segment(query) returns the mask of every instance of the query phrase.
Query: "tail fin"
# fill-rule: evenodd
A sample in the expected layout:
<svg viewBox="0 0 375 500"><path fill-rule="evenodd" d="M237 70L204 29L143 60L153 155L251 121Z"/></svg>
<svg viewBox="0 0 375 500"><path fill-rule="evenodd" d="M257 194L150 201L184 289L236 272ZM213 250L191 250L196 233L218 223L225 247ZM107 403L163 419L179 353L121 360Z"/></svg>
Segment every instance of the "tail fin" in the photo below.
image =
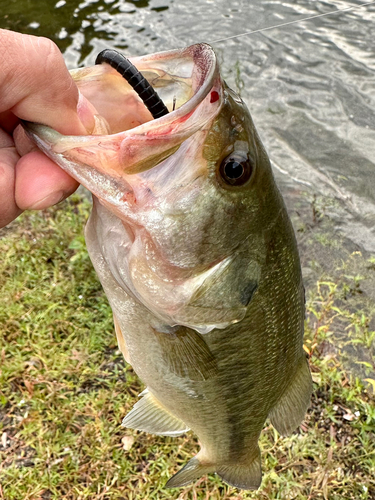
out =
<svg viewBox="0 0 375 500"><path fill-rule="evenodd" d="M192 458L188 463L167 482L166 487L181 487L197 480L203 475L215 472L228 484L240 489L251 490L258 489L261 483L262 475L260 457L260 452L258 447L258 453L255 459L249 464L245 464L241 463L237 464L220 465L210 464L201 464L197 457Z"/></svg>
<svg viewBox="0 0 375 500"><path fill-rule="evenodd" d="M262 476L260 456L260 451L258 455L250 464L245 464L241 463L237 464L226 465L218 467L216 471L223 481L230 485L240 489L249 490L255 490L259 488L262 480Z"/></svg>

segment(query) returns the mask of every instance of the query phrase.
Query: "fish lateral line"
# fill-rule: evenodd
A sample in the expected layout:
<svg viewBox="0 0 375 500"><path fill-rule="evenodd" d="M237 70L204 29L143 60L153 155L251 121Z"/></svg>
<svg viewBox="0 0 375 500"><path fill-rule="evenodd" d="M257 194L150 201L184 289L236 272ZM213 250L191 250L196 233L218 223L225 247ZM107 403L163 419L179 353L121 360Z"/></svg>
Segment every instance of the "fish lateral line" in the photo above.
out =
<svg viewBox="0 0 375 500"><path fill-rule="evenodd" d="M306 21L318 18L337 14L341 12L346 12L360 9L360 8L368 6L375 4L375 1L371 1L345 8L332 11L326 13L318 14L291 21L286 22L253 30L236 35L210 41L205 43L213 44L237 38L257 33L259 33L276 28L279 28L294 24L300 23Z"/></svg>

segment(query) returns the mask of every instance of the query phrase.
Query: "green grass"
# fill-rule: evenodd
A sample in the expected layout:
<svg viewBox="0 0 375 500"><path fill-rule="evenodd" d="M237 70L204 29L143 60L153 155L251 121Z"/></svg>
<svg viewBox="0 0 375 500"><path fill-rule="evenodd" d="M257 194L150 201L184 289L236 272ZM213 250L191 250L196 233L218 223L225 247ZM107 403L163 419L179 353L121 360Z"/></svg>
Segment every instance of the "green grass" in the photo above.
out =
<svg viewBox="0 0 375 500"><path fill-rule="evenodd" d="M203 478L194 485L178 490L164 489L165 481L199 449L193 434L175 438L164 438L121 428L121 421L143 388L133 371L123 360L117 348L110 309L85 250L82 227L90 210L90 203L77 194L57 207L40 213L26 213L2 233L0 244L0 325L0 500L110 500L155 499L198 500L241 499L375 500L375 406L371 388L374 369L373 354L364 363L365 376L361 380L353 375L345 362L345 349L351 346L362 347L372 352L375 334L371 329L371 307L365 304L363 309L348 307L345 296L359 296L363 276L350 274L351 262L344 262L338 280L326 277L307 293L307 322L305 347L310 359L315 384L311 408L301 428L290 437L283 438L267 423L260 442L264 476L259 492L242 492L225 485L215 476ZM344 333L338 342L335 335L338 328ZM369 270L375 262L368 261Z"/></svg>

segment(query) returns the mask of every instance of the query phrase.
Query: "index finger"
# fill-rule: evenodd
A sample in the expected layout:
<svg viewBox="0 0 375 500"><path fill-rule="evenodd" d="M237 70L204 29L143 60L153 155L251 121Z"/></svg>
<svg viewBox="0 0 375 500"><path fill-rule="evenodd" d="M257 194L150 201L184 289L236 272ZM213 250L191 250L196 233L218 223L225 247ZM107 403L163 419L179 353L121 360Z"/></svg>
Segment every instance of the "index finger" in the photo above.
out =
<svg viewBox="0 0 375 500"><path fill-rule="evenodd" d="M64 134L75 135L87 134L88 130L95 124L92 113L85 109L85 100L79 100L78 90L66 66L61 53L56 45L50 39L32 36L0 29L0 52L2 56L2 70L0 74L0 113L10 110L18 117L25 120L46 124ZM76 110L80 112L81 120Z"/></svg>

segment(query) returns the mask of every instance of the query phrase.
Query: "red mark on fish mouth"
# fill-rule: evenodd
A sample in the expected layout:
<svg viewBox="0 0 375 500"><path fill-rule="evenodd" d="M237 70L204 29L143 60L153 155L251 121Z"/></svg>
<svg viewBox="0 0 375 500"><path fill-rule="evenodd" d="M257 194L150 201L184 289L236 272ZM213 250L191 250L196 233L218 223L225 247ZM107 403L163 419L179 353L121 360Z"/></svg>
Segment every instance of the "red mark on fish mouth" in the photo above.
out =
<svg viewBox="0 0 375 500"><path fill-rule="evenodd" d="M216 91L212 91L210 97L210 103L212 103L217 102L215 101L219 100L219 96L220 97L218 92Z"/></svg>
<svg viewBox="0 0 375 500"><path fill-rule="evenodd" d="M122 201L129 204L129 205L133 205L136 204L136 200L137 201L134 193L129 191L126 191L122 197L121 201Z"/></svg>

